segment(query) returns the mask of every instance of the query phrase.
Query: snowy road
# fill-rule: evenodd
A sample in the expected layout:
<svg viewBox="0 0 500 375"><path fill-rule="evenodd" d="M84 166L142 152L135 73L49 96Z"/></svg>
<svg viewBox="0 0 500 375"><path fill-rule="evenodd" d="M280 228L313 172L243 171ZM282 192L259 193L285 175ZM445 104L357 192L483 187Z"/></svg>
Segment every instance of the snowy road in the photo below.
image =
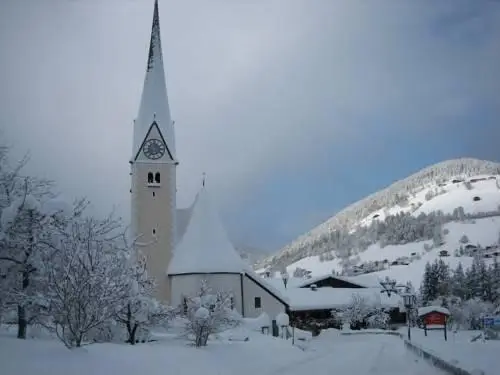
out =
<svg viewBox="0 0 500 375"><path fill-rule="evenodd" d="M405 348L402 340L396 337L385 335L353 335L349 336L318 338L312 342L308 351L310 355L306 361L291 363L274 371L272 375L287 374L304 374L308 371L316 375L330 375L334 373L338 375L446 375L443 371L434 367Z"/></svg>

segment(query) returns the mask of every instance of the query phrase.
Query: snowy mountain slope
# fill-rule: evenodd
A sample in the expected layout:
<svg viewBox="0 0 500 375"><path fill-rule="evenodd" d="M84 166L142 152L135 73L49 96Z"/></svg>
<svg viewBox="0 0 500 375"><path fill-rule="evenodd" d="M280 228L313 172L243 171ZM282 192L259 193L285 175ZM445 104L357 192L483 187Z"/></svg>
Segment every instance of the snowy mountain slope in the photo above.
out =
<svg viewBox="0 0 500 375"><path fill-rule="evenodd" d="M431 166L372 195L348 207L325 222L299 238L273 256L267 258L258 265L262 268L269 267L279 268L285 266L302 267L317 273L323 273L341 269L347 259L353 264L365 261L392 261L392 251L397 258L419 251L408 250L422 248L424 241L433 238L428 233L435 225L437 234L449 231L449 247L453 241L451 228L458 225L464 232L473 241L485 246L490 245L498 239L499 227L490 227L488 234L480 235L474 240L475 226L483 226L488 221L481 218L500 216L500 163L471 159L458 159L448 161ZM423 225L425 229L417 228L427 234L412 235L408 241L403 233L400 240L391 239L388 243L381 244L384 232L401 223L402 228L396 228L396 232L408 230L405 226ZM318 256L326 252L327 261L321 263ZM407 217L394 216L403 211ZM476 218L476 224L466 224L465 219L469 223Z"/></svg>
<svg viewBox="0 0 500 375"><path fill-rule="evenodd" d="M460 261L465 269L472 264L473 258L469 256L455 256L455 250L467 244L459 242L465 234L469 240L469 244L483 244L484 247L499 244L500 222L500 216L474 220L474 222L453 222L444 225L444 229L447 233L444 237L444 245L428 250L424 249L424 245L431 246L432 241L424 241L399 245L391 245L381 248L379 244L372 245L364 252L359 254L359 259L358 263L388 260L387 269L351 277L353 279L369 285L378 286L378 280L388 276L403 284L410 280L413 285L418 287L421 283L424 272L425 264L440 258L454 270ZM340 257L329 261L320 261L318 255L304 258L288 266L287 270L291 275L297 267L309 270L312 276L319 276L335 272L341 272ZM401 257L408 257L411 261L409 265L391 265L392 262ZM440 257L440 252L444 250L448 251L449 256Z"/></svg>

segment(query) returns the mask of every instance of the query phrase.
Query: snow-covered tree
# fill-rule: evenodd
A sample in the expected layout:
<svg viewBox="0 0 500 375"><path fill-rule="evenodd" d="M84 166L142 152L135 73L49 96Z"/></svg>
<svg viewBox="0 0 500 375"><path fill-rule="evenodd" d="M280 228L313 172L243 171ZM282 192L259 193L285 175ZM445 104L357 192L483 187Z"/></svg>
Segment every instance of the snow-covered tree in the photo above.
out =
<svg viewBox="0 0 500 375"><path fill-rule="evenodd" d="M494 305L490 302L486 302L482 301L478 298L474 298L465 302L462 306L463 316L464 321L463 322L468 329L480 329L482 325L482 318L490 314L494 311Z"/></svg>
<svg viewBox="0 0 500 375"><path fill-rule="evenodd" d="M464 234L464 236L463 234L459 241L460 243L465 244L469 243L469 237L468 239L467 235Z"/></svg>
<svg viewBox="0 0 500 375"><path fill-rule="evenodd" d="M296 278L304 278L311 273L309 271L305 269L300 267L296 267L293 273L293 277Z"/></svg>
<svg viewBox="0 0 500 375"><path fill-rule="evenodd" d="M41 262L45 251L44 240L54 228L54 223L58 221L59 211L54 209L56 200L52 199L41 201L28 192L35 190L30 186L30 178L24 179L23 196L16 190L17 197L12 197L9 206L3 207L0 217L0 229L2 233L2 238L0 242L0 269L4 275L1 287L4 291L3 297L5 305L16 306L18 319L18 338L25 338L27 326L40 317L40 309L43 309L43 300L41 296L44 289L44 277Z"/></svg>
<svg viewBox="0 0 500 375"><path fill-rule="evenodd" d="M133 345L138 341L137 335L139 331L145 332L151 328L161 326L165 327L174 316L174 309L159 302L153 296L156 286L155 281L147 275L146 259L138 249L131 248L134 252L130 260L131 263L126 271L130 279L126 299L124 303L119 305L115 317L116 321L126 328L127 336L127 342Z"/></svg>
<svg viewBox="0 0 500 375"><path fill-rule="evenodd" d="M52 327L57 335L66 346L70 348L92 340L90 336L97 328L110 323L118 308L126 303L128 295L130 279L125 271L128 265L129 253L122 241L121 223L111 216L104 219L98 219L82 216L73 218L51 238L50 253L44 260L44 266L48 275L46 297Z"/></svg>
<svg viewBox="0 0 500 375"><path fill-rule="evenodd" d="M236 326L240 321L240 317L237 312L233 309L233 298L230 292L222 291L217 291L213 292L211 288L204 279L200 284L200 288L196 296L186 296L185 299L186 312L185 316L186 320L185 328L187 337L192 339L196 347L206 346L210 334L214 334Z"/></svg>
<svg viewBox="0 0 500 375"><path fill-rule="evenodd" d="M348 324L352 327L358 326L363 324L368 316L372 310L372 307L366 297L354 292L349 303L343 310L342 313L343 320L345 324Z"/></svg>
<svg viewBox="0 0 500 375"><path fill-rule="evenodd" d="M387 326L390 320L390 317L386 310L381 306L373 305L372 310L367 319L366 319L369 327L372 328L378 328L383 329L387 328Z"/></svg>
<svg viewBox="0 0 500 375"><path fill-rule="evenodd" d="M466 297L466 279L462 264L460 261L458 265L454 271L451 280L450 291L452 295L458 297L462 300Z"/></svg>

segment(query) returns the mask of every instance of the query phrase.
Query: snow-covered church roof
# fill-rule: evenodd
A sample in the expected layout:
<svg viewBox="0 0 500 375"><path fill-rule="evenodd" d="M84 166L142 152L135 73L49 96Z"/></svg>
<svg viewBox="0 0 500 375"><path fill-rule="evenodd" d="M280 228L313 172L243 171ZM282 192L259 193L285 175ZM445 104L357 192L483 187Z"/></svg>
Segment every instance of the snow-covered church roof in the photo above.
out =
<svg viewBox="0 0 500 375"><path fill-rule="evenodd" d="M198 195L194 204L189 222L183 236L178 243L174 251L174 255L167 269L167 275L173 275L199 273L239 273L246 272L250 267L243 260L234 248L230 241L214 207L212 204L207 188L203 186Z"/></svg>

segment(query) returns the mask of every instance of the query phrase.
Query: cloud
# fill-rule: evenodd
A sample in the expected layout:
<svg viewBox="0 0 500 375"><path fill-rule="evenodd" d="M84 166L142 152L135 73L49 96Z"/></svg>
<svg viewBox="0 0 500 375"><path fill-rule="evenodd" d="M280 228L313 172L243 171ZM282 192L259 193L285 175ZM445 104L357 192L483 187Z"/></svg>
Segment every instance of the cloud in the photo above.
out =
<svg viewBox="0 0 500 375"><path fill-rule="evenodd" d="M279 172L324 167L323 156L331 150L369 144L358 152L361 159L371 153L370 147L380 148L373 136L393 129L417 136L449 126L483 106L499 109L500 3L466 0L421 1L403 0L236 1L160 0L161 31L170 105L176 124L177 150L181 164L178 171L179 205L189 204L200 184L202 171L206 173L223 211L252 194ZM30 168L35 172L54 178L67 195L86 195L105 211L115 204L124 215L128 214L129 185L128 164L132 142L132 122L137 114L146 61L153 0L78 0L3 1L0 16L0 83L0 119L6 135L23 151L30 148L33 157ZM244 213L233 213L230 221L244 221Z"/></svg>

